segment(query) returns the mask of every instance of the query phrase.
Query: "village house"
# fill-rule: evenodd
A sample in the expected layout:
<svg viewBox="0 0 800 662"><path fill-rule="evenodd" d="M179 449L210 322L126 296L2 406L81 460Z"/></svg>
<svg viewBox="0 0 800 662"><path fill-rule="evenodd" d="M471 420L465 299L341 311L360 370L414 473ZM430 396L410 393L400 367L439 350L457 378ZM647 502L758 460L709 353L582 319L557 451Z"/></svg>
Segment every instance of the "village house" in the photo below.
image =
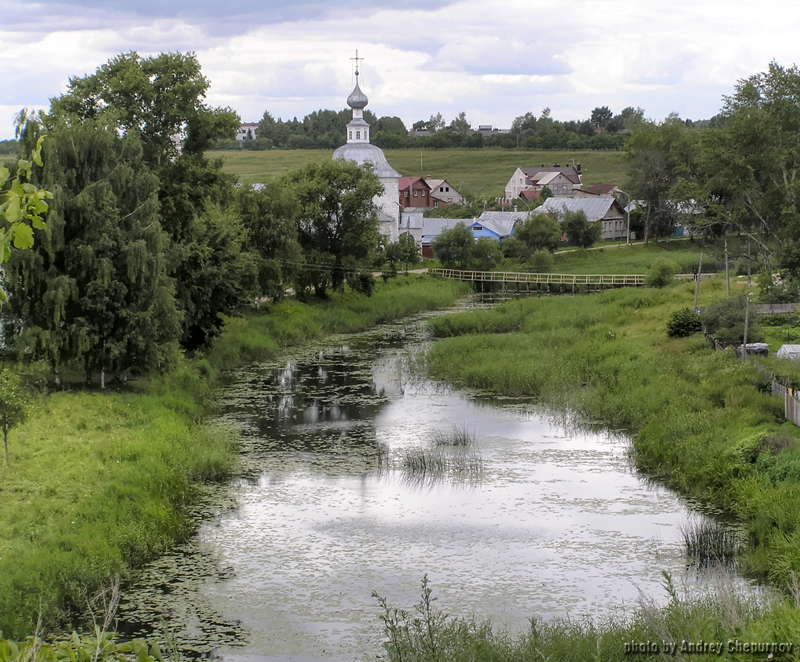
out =
<svg viewBox="0 0 800 662"><path fill-rule="evenodd" d="M433 207L446 206L450 204L463 204L467 199L462 195L445 179L438 179L428 178L427 183L431 190L430 194L433 199Z"/></svg>
<svg viewBox="0 0 800 662"><path fill-rule="evenodd" d="M499 241L511 236L517 223L525 221L529 216L531 212L523 211L505 212L485 211L476 219L422 218L422 251L423 257L434 257L431 245L438 235L445 230L451 229L461 222L471 229L475 240L482 238L488 238Z"/></svg>
<svg viewBox="0 0 800 662"><path fill-rule="evenodd" d="M561 167L558 163L548 167L542 164L542 166L527 168L518 167L515 171L505 188L505 200L511 201L519 197L522 192L527 190L540 191L546 186L557 196L571 196L575 190L582 187L581 165Z"/></svg>
<svg viewBox="0 0 800 662"><path fill-rule="evenodd" d="M248 138L248 131L249 133L249 138L254 139L257 137L256 134L259 123L247 122L245 123L241 123L238 131L236 135L236 140L240 142Z"/></svg>
<svg viewBox="0 0 800 662"><path fill-rule="evenodd" d="M433 207L433 201L431 197L431 188L423 178L419 177L400 177L398 186L399 196L399 204L404 208L410 208Z"/></svg>
<svg viewBox="0 0 800 662"><path fill-rule="evenodd" d="M551 214L561 218L565 212L574 212L583 211L589 222L600 222L602 229L601 240L621 240L627 238L627 221L625 211L621 205L613 197L599 196L589 197L559 198L549 198L540 206L534 209L532 213L540 213Z"/></svg>

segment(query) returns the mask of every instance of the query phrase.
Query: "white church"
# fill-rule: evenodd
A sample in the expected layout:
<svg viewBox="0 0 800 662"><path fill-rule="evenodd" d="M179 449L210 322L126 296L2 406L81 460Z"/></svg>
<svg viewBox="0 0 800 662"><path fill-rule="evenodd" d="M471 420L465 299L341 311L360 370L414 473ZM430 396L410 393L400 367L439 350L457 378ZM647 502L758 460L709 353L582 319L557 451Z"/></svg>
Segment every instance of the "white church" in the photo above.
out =
<svg viewBox="0 0 800 662"><path fill-rule="evenodd" d="M381 233L385 235L390 242L397 242L399 234L400 209L399 202L399 180L401 175L389 165L382 150L369 142L370 125L363 119L363 109L368 105L368 99L359 86L358 80L359 72L357 67L355 73L356 79L355 88L346 100L353 113L352 118L347 127L347 143L334 151L333 159L344 159L362 165L370 163L384 188L383 193L373 198L378 211ZM356 64L358 59L356 52Z"/></svg>

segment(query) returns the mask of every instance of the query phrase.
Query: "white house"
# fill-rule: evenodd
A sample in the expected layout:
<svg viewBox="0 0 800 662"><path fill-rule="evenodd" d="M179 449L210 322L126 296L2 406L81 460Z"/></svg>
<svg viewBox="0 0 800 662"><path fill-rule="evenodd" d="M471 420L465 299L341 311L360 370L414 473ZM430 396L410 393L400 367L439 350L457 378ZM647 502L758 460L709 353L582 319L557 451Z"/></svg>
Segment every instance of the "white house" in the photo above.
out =
<svg viewBox="0 0 800 662"><path fill-rule="evenodd" d="M248 122L244 123L241 123L238 131L236 135L236 140L241 142L247 138L249 131L250 138L255 139L258 126L258 123Z"/></svg>
<svg viewBox="0 0 800 662"><path fill-rule="evenodd" d="M430 195L433 200L433 206L438 207L437 201L446 204L461 204L465 202L466 198L461 194L445 179L427 179L426 181L431 189Z"/></svg>
<svg viewBox="0 0 800 662"><path fill-rule="evenodd" d="M581 188L582 182L581 165L561 167L557 164L548 168L544 164L540 167L523 168L518 166L505 188L505 199L511 201L519 197L523 191L540 191L546 186L557 196L571 196L574 190Z"/></svg>

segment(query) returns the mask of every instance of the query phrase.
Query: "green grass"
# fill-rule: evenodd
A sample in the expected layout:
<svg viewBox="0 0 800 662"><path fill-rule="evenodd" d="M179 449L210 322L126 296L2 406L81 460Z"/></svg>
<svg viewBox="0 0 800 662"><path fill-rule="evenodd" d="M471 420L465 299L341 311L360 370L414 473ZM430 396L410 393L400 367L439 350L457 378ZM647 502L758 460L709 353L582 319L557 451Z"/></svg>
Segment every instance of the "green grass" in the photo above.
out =
<svg viewBox="0 0 800 662"><path fill-rule="evenodd" d="M19 638L32 632L40 611L46 628L83 612L92 593L118 576L127 577L131 569L160 553L191 530L186 507L198 498L197 483L226 476L234 463L231 434L196 425L191 420L201 404L192 394L171 388L181 380L157 380L148 394L62 392L36 399L28 422L10 434L11 465L0 467L0 603L0 629L5 635Z"/></svg>
<svg viewBox="0 0 800 662"><path fill-rule="evenodd" d="M635 611L615 612L604 618L556 618L547 622L532 618L530 629L520 634L513 634L492 626L491 622L464 618L452 618L436 606L432 588L424 577L420 602L409 609L394 608L384 597L373 594L378 600L384 625L384 649L388 662L540 662L550 660L561 662L625 662L629 660L684 660L711 659L734 660L799 660L800 622L796 606L790 600L775 598L769 603L739 594L732 586L721 583L699 599L687 599L676 590L669 575L665 575L664 587L670 600L662 608L644 597ZM751 654L743 652L743 643L775 644L774 653ZM713 643L716 650L697 654L689 652L688 644ZM789 654L783 654L778 647L780 643L793 645ZM676 645L665 652L664 642Z"/></svg>
<svg viewBox="0 0 800 662"><path fill-rule="evenodd" d="M321 301L310 297L308 304L291 299L278 304L264 304L259 311L246 310L240 318L227 318L223 336L208 353L208 360L213 368L229 367L237 362L263 360L276 356L286 347L327 334L356 332L374 325L417 313L449 306L470 290L466 283L435 280L425 275L412 274L377 283L373 297L365 297L346 290L345 294L332 293L328 300Z"/></svg>
<svg viewBox="0 0 800 662"><path fill-rule="evenodd" d="M172 373L131 385L127 392L67 391L36 397L27 422L10 434L11 467L0 466L0 634L19 640L33 632L40 612L45 630L58 624L69 626L85 612L89 596L118 577L128 578L136 567L163 552L194 529L190 509L200 496L201 482L226 478L237 461L233 434L202 424L213 407L210 390L220 370L247 361L272 357L286 348L329 333L354 331L420 311L450 305L468 289L464 284L411 276L380 283L371 299L354 293L334 294L329 301L286 302L228 320L223 334L207 357L183 360Z"/></svg>
<svg viewBox="0 0 800 662"><path fill-rule="evenodd" d="M611 183L622 185L626 178L623 153L614 151L541 151L490 149L473 150L463 149L422 150L384 150L388 162L404 176L421 176L447 179L460 193L490 198L502 195L505 187L517 166L528 167L558 163L562 166L581 163L584 185L588 186L599 183ZM320 150L287 150L208 152L210 158L222 157L224 164L224 170L237 176L244 183L264 183L275 177L309 163L332 158L332 151Z"/></svg>

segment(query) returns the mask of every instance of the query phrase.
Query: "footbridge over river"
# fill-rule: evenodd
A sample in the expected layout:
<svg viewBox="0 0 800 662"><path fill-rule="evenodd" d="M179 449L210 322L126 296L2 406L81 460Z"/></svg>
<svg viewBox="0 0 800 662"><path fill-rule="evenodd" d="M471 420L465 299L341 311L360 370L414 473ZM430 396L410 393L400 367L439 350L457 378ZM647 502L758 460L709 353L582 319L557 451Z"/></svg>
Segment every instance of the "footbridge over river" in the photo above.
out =
<svg viewBox="0 0 800 662"><path fill-rule="evenodd" d="M620 274L565 274L462 270L438 268L429 270L429 274L444 278L471 282L478 292L500 290L561 292L600 291L607 289L622 287L641 287L645 285L645 275Z"/></svg>

